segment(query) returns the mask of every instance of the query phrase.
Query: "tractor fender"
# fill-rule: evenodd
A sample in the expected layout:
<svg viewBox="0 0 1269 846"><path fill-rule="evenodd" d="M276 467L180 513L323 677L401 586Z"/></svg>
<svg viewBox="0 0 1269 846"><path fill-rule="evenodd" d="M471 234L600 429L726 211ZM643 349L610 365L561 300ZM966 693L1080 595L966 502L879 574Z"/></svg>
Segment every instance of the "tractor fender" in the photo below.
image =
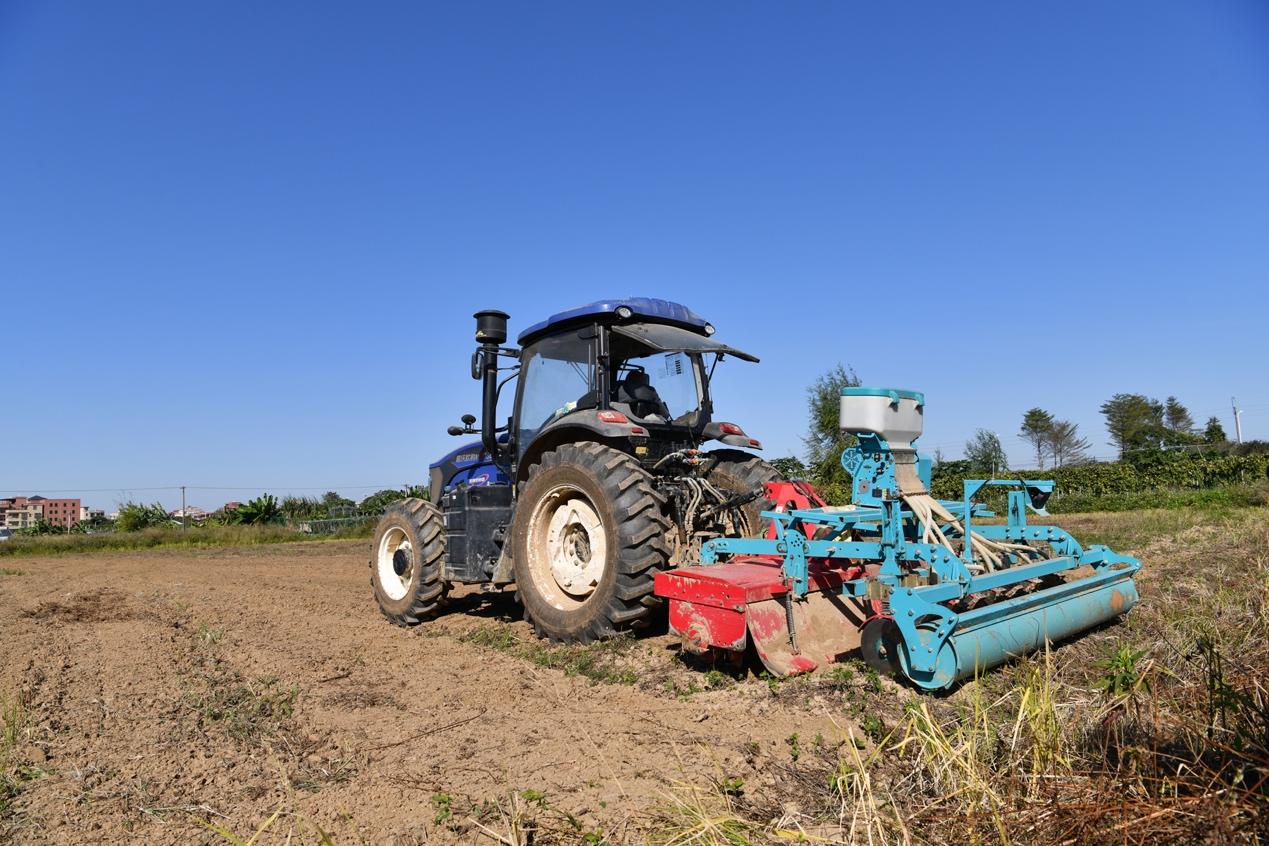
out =
<svg viewBox="0 0 1269 846"><path fill-rule="evenodd" d="M728 446L761 450L762 446L760 441L751 437L737 424L721 421L711 421L705 425L702 431L702 439L707 440L716 440Z"/></svg>
<svg viewBox="0 0 1269 846"><path fill-rule="evenodd" d="M611 423L600 420L598 409L586 409L572 412L542 428L522 452L516 468L515 483L520 485L527 477L528 470L542 454L563 444L590 441L600 442L620 448L627 447L631 436L647 436L647 430L635 422Z"/></svg>

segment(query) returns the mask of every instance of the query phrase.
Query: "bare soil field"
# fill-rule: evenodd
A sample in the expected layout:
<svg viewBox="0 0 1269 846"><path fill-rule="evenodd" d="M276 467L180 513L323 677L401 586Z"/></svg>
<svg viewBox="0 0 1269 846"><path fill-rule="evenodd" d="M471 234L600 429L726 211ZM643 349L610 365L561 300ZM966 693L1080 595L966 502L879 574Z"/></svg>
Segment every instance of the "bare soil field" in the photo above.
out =
<svg viewBox="0 0 1269 846"><path fill-rule="evenodd" d="M990 841L1046 842L1050 828L1022 829L1020 811L1055 801L1039 769L1066 766L1065 784L1105 775L1085 773L1086 738L1062 734L1050 747L1020 707L1026 691L1051 697L1050 717L1138 729L1181 718L1141 713L1162 704L1167 681L1154 667L1176 674L1156 634L1179 609L1202 612L1213 590L1232 589L1229 623L1243 629L1264 624L1266 510L1221 520L1115 515L1069 518L1076 536L1109 539L1147 562L1140 580L1143 602L1130 619L939 698L924 697L854 666L783 682L682 662L672 639L662 633L587 647L553 647L535 639L509 594L459 594L446 615L406 631L381 619L368 588L366 541L11 559L0 577L0 700L6 776L0 791L0 843L83 843L260 843L606 843L910 842L984 831ZM1176 777L1161 791L1128 772L1122 789L1141 791L1142 803L1126 806L1070 841L1144 842L1170 834L1200 842L1218 816L1224 843L1263 835L1263 763L1252 749L1238 781L1219 774L1204 792ZM958 761L964 750L964 728L990 712L1000 724L989 771L1013 768L1033 786L998 784L977 795ZM1105 657L1126 643L1148 650L1119 702L1097 687ZM1193 578L1195 564L1228 552L1233 535L1243 538L1234 569ZM1239 651L1226 670L1230 690L1244 691L1239 661L1264 659ZM1120 733L1115 755L1146 741ZM1151 824L1131 822L1162 809ZM978 745L965 760L979 766ZM948 815L934 825L929 810Z"/></svg>

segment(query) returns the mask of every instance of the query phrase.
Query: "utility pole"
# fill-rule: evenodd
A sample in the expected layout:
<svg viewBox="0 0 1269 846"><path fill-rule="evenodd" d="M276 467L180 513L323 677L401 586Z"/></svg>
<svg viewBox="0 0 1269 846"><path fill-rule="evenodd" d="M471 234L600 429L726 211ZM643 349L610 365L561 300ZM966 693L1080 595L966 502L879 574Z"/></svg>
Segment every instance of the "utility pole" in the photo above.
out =
<svg viewBox="0 0 1269 846"><path fill-rule="evenodd" d="M182 485L181 487L182 495L182 531L186 531L187 526L186 489L186 486Z"/></svg>
<svg viewBox="0 0 1269 846"><path fill-rule="evenodd" d="M1233 411L1234 424L1236 435L1236 443L1242 444L1241 422L1240 418L1242 411L1237 407L1236 397L1231 397L1231 403Z"/></svg>

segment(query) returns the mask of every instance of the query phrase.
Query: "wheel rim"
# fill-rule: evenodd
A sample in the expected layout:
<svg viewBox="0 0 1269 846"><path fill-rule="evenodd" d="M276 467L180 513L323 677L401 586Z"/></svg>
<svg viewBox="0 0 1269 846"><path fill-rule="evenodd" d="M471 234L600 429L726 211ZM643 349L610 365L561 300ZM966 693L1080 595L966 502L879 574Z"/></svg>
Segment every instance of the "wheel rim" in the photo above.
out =
<svg viewBox="0 0 1269 846"><path fill-rule="evenodd" d="M607 539L602 520L590 499L579 489L570 485L561 485L551 489L535 506L529 520L528 544L529 572L539 593L550 605L561 610L570 610L583 604L594 592L603 578L607 565Z"/></svg>
<svg viewBox="0 0 1269 846"><path fill-rule="evenodd" d="M391 526L383 535L379 543L376 558L376 571L379 584L390 600L399 601L405 597L413 577L414 565L414 556L412 546L407 534L403 529Z"/></svg>

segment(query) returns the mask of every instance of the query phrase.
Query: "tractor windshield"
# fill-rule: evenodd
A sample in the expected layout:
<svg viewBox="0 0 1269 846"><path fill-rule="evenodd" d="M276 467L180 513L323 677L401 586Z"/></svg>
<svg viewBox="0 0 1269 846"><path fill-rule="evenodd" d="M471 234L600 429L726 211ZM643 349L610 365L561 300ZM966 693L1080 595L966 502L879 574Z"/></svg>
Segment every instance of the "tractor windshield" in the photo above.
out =
<svg viewBox="0 0 1269 846"><path fill-rule="evenodd" d="M619 364L613 383L614 389L613 406L649 423L694 425L696 412L700 409L702 396L699 369L699 357L679 351L627 358Z"/></svg>

